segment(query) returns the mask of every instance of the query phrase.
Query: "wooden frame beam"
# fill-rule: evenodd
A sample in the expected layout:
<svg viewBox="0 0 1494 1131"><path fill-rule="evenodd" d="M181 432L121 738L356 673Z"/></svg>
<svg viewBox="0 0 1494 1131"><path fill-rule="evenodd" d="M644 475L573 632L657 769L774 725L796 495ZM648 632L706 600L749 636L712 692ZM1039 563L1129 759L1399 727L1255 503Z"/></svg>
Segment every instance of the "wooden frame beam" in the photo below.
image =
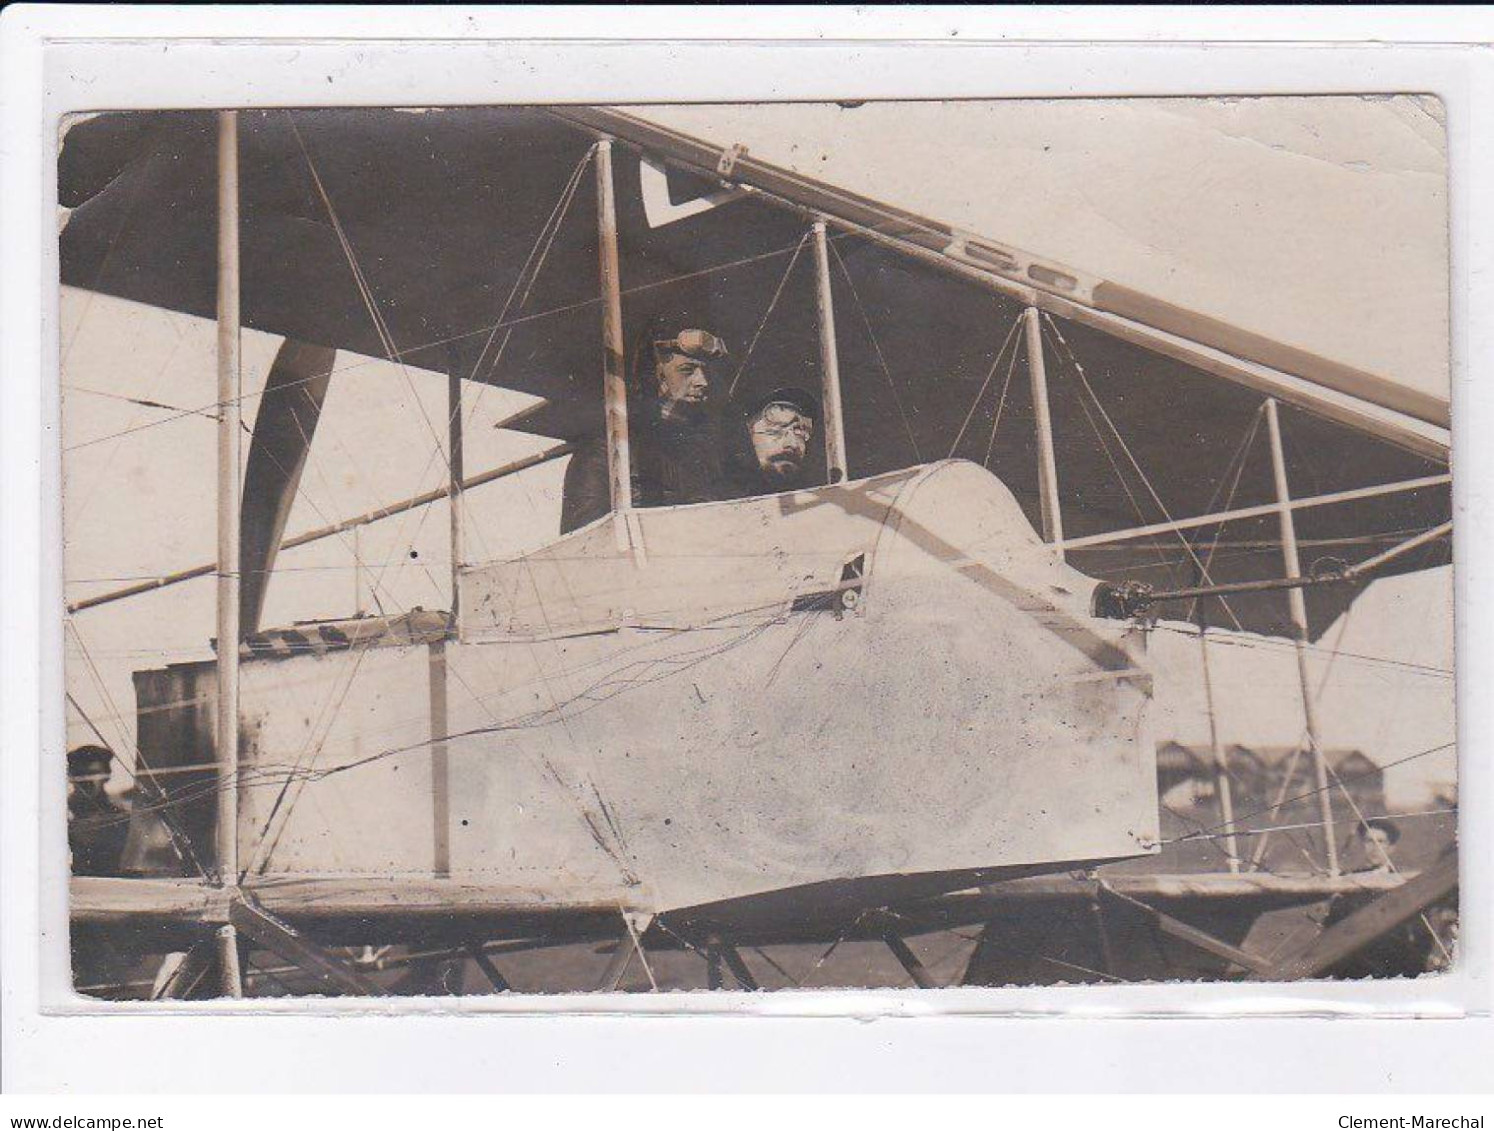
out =
<svg viewBox="0 0 1494 1131"><path fill-rule="evenodd" d="M1125 541L1157 534L1170 534L1183 530L1279 514L1282 504L1270 503L1178 519L1174 521L1153 524L1067 539L1061 543L1061 548L1070 550ZM1286 505L1291 512L1451 484L1451 476L1444 474L1290 500Z"/></svg>
<svg viewBox="0 0 1494 1131"><path fill-rule="evenodd" d="M1270 969L1270 962L1216 938L1201 930L1162 912L1147 904L1123 894L1102 883L1100 889L1105 895L1142 912L1159 931L1167 936L1215 957L1222 958L1244 969L1260 973Z"/></svg>
<svg viewBox="0 0 1494 1131"><path fill-rule="evenodd" d="M936 989L941 987L919 958L911 949L901 935L895 931L889 930L882 935L882 940L889 950L903 967L919 989Z"/></svg>
<svg viewBox="0 0 1494 1131"><path fill-rule="evenodd" d="M1393 928L1424 911L1426 907L1447 896L1458 887L1458 864L1456 856L1449 856L1435 866L1349 915L1301 947L1252 976L1252 980L1271 981L1291 981L1316 977Z"/></svg>
<svg viewBox="0 0 1494 1131"><path fill-rule="evenodd" d="M488 980L493 989L497 992L511 992L512 987L479 942L469 943L466 949L469 956Z"/></svg>
<svg viewBox="0 0 1494 1131"><path fill-rule="evenodd" d="M164 979L158 973L157 980L159 984L152 986L149 1000L180 1000L188 998L202 981L214 963L213 943L208 940L202 940L183 954L175 952L168 954L162 963ZM164 967L174 960L174 967L167 972Z"/></svg>
<svg viewBox="0 0 1494 1131"><path fill-rule="evenodd" d="M386 991L382 986L342 962L283 922L244 899L235 899L229 905L230 924L253 942L306 972L330 989L359 996L383 996Z"/></svg>
<svg viewBox="0 0 1494 1131"><path fill-rule="evenodd" d="M310 530L283 540L280 546L281 552L334 536L448 498L451 487L447 485L364 513L332 524ZM217 571L216 560L69 604L66 611L73 613L211 575ZM560 458L571 453L572 445L563 441L537 453L514 460L500 466L464 479L460 487L466 491Z"/></svg>

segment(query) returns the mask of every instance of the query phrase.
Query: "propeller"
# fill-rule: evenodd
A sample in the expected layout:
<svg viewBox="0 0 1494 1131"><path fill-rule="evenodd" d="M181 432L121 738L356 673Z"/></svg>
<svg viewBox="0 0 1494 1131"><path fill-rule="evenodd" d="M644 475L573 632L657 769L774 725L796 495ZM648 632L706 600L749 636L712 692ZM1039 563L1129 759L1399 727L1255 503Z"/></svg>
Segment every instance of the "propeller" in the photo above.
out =
<svg viewBox="0 0 1494 1131"><path fill-rule="evenodd" d="M240 631L242 639L258 631L269 580L298 488L329 385L336 349L286 339L275 358L256 415L244 484L241 514L241 548Z"/></svg>

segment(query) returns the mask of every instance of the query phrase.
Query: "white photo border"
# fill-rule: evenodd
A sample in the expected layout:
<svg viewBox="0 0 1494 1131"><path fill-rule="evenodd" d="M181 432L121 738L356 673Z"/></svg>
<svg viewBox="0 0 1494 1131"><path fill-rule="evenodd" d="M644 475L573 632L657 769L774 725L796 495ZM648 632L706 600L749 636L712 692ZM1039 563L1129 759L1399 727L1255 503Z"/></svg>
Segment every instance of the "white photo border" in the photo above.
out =
<svg viewBox="0 0 1494 1131"><path fill-rule="evenodd" d="M755 1084L801 1081L805 1067L783 1056L784 1033L820 1028L825 1043L867 1056L854 1078L879 1089L877 1040L958 1044L980 1014L991 1040L1033 1042L1016 1057L1027 1077L983 1061L991 1085L1061 1079L1074 1039L1114 1050L1093 1084L1129 1087L1117 1068L1141 1052L1133 1043L1161 1041L1197 1068L1188 1084L1215 1088L1228 1076L1193 1047L1202 1030L1248 1062L1246 1032L1263 1058L1291 1049L1313 1017L1373 1028L1384 1018L1446 1018L1453 1026L1421 1025L1422 1039L1450 1030L1489 1032L1493 833L1488 702L1468 689L1494 685L1487 594L1479 589L1492 544L1487 494L1494 456L1478 439L1494 421L1488 375L1493 299L1494 162L1491 153L1494 71L1488 51L1459 43L1455 19L1381 21L1340 11L1277 13L1274 34L1247 41L1252 19L1207 19L1203 13L1107 11L1088 21L1076 12L859 11L867 18L801 9L752 11L753 42L728 42L729 29L746 26L742 10L574 10L165 9L16 7L4 16L5 121L4 218L4 649L3 873L6 909L2 967L7 1056L31 1080L66 1083L65 1061L82 1047L127 1062L136 1076L103 1071L122 1090L159 1075L131 1052L164 1041L189 1065L219 1041L248 1050L255 1035L281 1031L314 1049L320 1032L352 1041L331 1081L375 1080L368 1050L388 1043L432 1061L497 1025L509 1036L504 1082L526 1082L517 1065L533 1062L546 1087L571 1087L545 1058L589 1066L622 1086L671 1075L663 1056L699 1059L708 1045L741 1046L785 1075ZM690 995L519 996L433 1001L267 1001L139 1004L96 1002L69 987L62 778L38 772L63 750L57 363L56 124L68 111L160 107L700 102L1330 93L1434 93L1447 107L1452 235L1452 358L1460 768L1463 955L1455 975L1411 981L1264 986L1225 984ZM653 1051L637 1079L577 1054L622 1036ZM1445 1049L1421 1068L1441 1080L1479 1041L1434 1041ZM278 1055L286 1081L306 1078L307 1065ZM884 1018L869 1045L849 1019ZM587 40L557 38L590 19L602 30ZM1336 1070L1373 1088L1348 1056ZM1151 1019L1189 1017L1191 1036ZM1167 26L1213 42L1169 41ZM1326 1078L1320 1046L1312 1077ZM1284 41L1316 33L1320 43Z"/></svg>

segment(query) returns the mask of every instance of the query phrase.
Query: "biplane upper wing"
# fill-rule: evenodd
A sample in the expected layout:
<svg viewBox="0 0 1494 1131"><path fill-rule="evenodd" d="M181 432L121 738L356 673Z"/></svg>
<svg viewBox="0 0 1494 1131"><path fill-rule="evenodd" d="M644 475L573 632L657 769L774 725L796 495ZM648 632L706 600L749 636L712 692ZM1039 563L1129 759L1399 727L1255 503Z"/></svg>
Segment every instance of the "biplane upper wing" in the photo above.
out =
<svg viewBox="0 0 1494 1131"><path fill-rule="evenodd" d="M1007 484L1036 525L1039 515L1038 444L1021 313L1037 306L1047 374L1064 546L1070 562L1095 577L1146 581L1161 589L1282 577L1278 489L1263 406L1277 401L1285 475L1305 570L1327 558L1353 565L1451 518L1446 402L889 206L885 206L612 110L505 107L412 112L370 109L242 112L239 122L243 324L295 340L389 358L539 395L548 403L520 427L569 440L602 427L600 308L592 144L603 135L620 142L615 157L624 318L630 332L666 310L699 318L731 345L730 382L739 398L790 383L819 387L813 268L805 237L815 217L831 223L831 267L850 470L855 478L953 456L981 463ZM107 113L72 125L63 139L58 200L71 211L61 237L62 283L205 317L215 313L216 135L211 114L196 112ZM1288 633L1287 604L1279 592L1160 610L1260 632ZM1328 585L1307 592L1310 631L1317 636L1347 605L1353 590ZM1389 569L1410 570L1445 563L1450 542L1441 538L1397 559Z"/></svg>

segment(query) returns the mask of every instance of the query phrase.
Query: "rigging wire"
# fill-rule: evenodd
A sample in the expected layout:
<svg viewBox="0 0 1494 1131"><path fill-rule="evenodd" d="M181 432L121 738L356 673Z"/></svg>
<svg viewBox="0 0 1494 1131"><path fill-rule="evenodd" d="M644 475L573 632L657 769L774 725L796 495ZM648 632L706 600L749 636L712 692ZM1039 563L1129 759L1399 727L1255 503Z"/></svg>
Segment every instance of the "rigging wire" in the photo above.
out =
<svg viewBox="0 0 1494 1131"><path fill-rule="evenodd" d="M1168 523L1172 524L1176 522L1132 452L1091 385L1081 365L1052 316L1043 311L1043 316L1067 356L1072 367L1117 441L1142 483ZM1193 550L1191 543L1178 531L1179 540L1200 571L1205 584L1214 584L1206 568ZM1221 603L1239 629L1240 624L1227 602L1221 597Z"/></svg>
<svg viewBox="0 0 1494 1131"><path fill-rule="evenodd" d="M415 355L489 332L575 312L599 305L601 300L592 298L525 315L517 315L502 323L484 325L461 333L436 339L401 350L393 360L396 364ZM674 285L689 280L752 265L791 254L795 246L787 247L739 258L652 282L622 289L621 294L627 296ZM114 438L155 428L185 417L211 412L225 405L254 399L263 395L261 390L183 410L172 416L117 431L64 447L64 453L87 448ZM354 355L361 359L332 369L332 375L376 364L386 364L392 359ZM283 390L319 377L310 377L279 386ZM845 235L828 237L832 243Z"/></svg>
<svg viewBox="0 0 1494 1131"><path fill-rule="evenodd" d="M1232 832L1218 833L1200 831L1196 838L1200 840L1221 838L1233 835L1242 837L1262 835L1273 832L1292 830L1308 830L1321 829L1321 821L1307 822L1236 830ZM1386 813L1384 817L1397 820L1422 817L1457 814L1460 809L1454 807L1438 809L1409 812Z"/></svg>
<svg viewBox="0 0 1494 1131"><path fill-rule="evenodd" d="M161 144L158 140L148 153L136 163L133 169L128 168L119 175L137 172L132 181L130 196L123 210L116 228L112 234L94 276L92 288L86 290L83 308L79 313L72 334L60 351L59 369L64 372L98 292L98 287L115 252L118 242L132 219L138 206L145 195L144 189L147 179L143 172L160 152Z"/></svg>
<svg viewBox="0 0 1494 1131"><path fill-rule="evenodd" d="M727 389L727 397L731 398L751 358L759 339L781 296L806 243L813 232L808 230L800 239L751 338L747 349Z"/></svg>
<svg viewBox="0 0 1494 1131"><path fill-rule="evenodd" d="M1202 839L1204 834L1224 831L1228 828L1277 808L1315 797L1324 790L1320 788L1314 788L1282 800L1280 805L1267 807L1236 816L1233 822L1208 826L1198 832L1171 839L1163 843L1179 843L1194 839ZM1457 745L1456 740L1450 740L1380 764L1373 769L1354 774L1340 775L1340 780L1345 782L1374 777L1393 767L1408 764L1416 760L1453 748Z"/></svg>
<svg viewBox="0 0 1494 1131"><path fill-rule="evenodd" d="M1308 651L1324 655L1330 658L1341 657L1365 663L1437 677L1454 678L1454 670L1369 654L1326 648L1320 645L1303 644ZM1213 642L1221 646L1293 652L1295 645L1291 642L1247 633L1242 637L1212 637ZM1170 632L1192 636L1194 632L1163 623L1152 626L1155 631Z"/></svg>
<svg viewBox="0 0 1494 1131"><path fill-rule="evenodd" d="M532 265L535 269L516 311L522 310L543 267L555 235L563 223L581 179L594 157L598 146L594 143L585 152L572 171L520 269L499 313L498 320L491 328L469 373L468 380L476 380L500 327L504 327L512 304ZM510 336L505 334L505 340L493 362L495 369ZM535 265L536 255L540 261Z"/></svg>
<svg viewBox="0 0 1494 1131"><path fill-rule="evenodd" d="M520 299L519 309L522 309L524 303L531 292L541 270L554 238L559 229L559 225L569 207L569 202L576 188L579 184L580 177L585 167L586 161L583 161L577 168L574 173L561 200L551 214L555 221L553 228L549 231L548 238L543 231L535 244L537 250L541 249L538 262L536 265L535 270L523 295ZM286 810L286 814L281 826L281 832L276 835L275 844L271 844L265 858L265 866L268 867L269 857L279 840L288 824L290 812L301 795L307 779L302 779L295 798L292 799L291 804ZM449 669L450 673L457 682L461 684L471 698L486 710L487 709L481 698L469 687L459 672L454 669ZM609 849L598 838L598 843L603 847L619 866L623 872L624 878L630 880L633 878L630 870L623 859ZM592 830L594 835L600 838L600 834L596 827L595 822L591 820L590 816L583 805L581 808L581 815L583 820ZM553 765L549 763L547 759L542 758L557 784L565 788L564 782L558 772ZM516 281L514 289L510 294L508 302L505 305L505 314L520 284L523 282L522 273L520 279ZM284 799L284 790L282 790L281 797L277 799L276 808L278 809L281 801ZM498 356L501 357L502 350L507 344L508 339L506 336L504 342L500 348ZM324 735L321 743L319 743L317 753L319 753L322 745L325 743L326 735ZM626 854L626 847L620 844L620 833L613 827L619 838L620 845ZM604 816L608 813L604 802L602 804L602 809ZM311 761L314 766L316 754L314 754ZM421 521L423 522L426 514L422 514ZM435 583L434 578L430 578L434 587ZM532 251L530 259L533 260L534 254ZM495 679L494 683L500 683L500 680ZM565 726L565 721L562 717L562 725ZM610 816L607 822L611 825ZM427 463L427 470L431 464ZM427 568L427 576L429 577L429 571ZM573 747L575 741L572 739ZM422 473L422 480L425 474ZM590 152L587 159L589 160ZM488 347L485 345L484 350ZM595 793L595 787L593 789Z"/></svg>
<svg viewBox="0 0 1494 1131"><path fill-rule="evenodd" d="M1012 343L1020 323L1020 316L1014 320L994 357L988 372L976 395L948 452L947 459L953 459L962 440L998 369L1008 347ZM999 402L1004 406L1006 385ZM1000 411L999 407L996 416L999 423ZM1008 368L1008 382L1012 370ZM1014 350L1013 362L1016 356Z"/></svg>
<svg viewBox="0 0 1494 1131"><path fill-rule="evenodd" d="M849 287L855 305L872 346L880 368L890 388L901 420L914 453L916 463L920 464L924 462L900 394L873 328L867 311L859 295L853 279L836 243L830 241L828 245Z"/></svg>
<svg viewBox="0 0 1494 1131"><path fill-rule="evenodd" d="M1018 352L1014 345L1007 364L1007 369L987 445L982 463L982 467L989 471L991 458L994 450L994 444L1012 383ZM1013 334L1016 328L1014 323Z"/></svg>
<svg viewBox="0 0 1494 1131"><path fill-rule="evenodd" d="M1146 515L1110 446L1082 395L1077 398L1077 402L1120 486L1127 498L1140 524L1146 524ZM1181 579L1160 546L1153 546L1154 553L1171 580L1171 584L1176 588L1181 587ZM1040 334L1039 349L1043 343ZM1221 599L1221 604L1228 606ZM1235 626L1240 627L1237 620Z"/></svg>
<svg viewBox="0 0 1494 1131"><path fill-rule="evenodd" d="M1221 816L1228 820L1232 819L1232 797L1233 783L1227 756L1221 750L1218 738L1218 719L1209 668L1206 604L1196 598L1189 606L1188 619L1197 621L1200 652L1200 672L1208 715L1212 751L1221 789L1219 799ZM1213 511L1231 467L1239 462L1222 509L1228 510L1232 508L1241 478L1264 411L1264 406L1253 417L1250 427L1226 467L1225 474L1204 508L1207 513ZM1224 846L1229 858L1230 871L1239 871L1238 843L1234 837L1227 837ZM1218 545L1217 538L1208 548L1201 573L1214 563Z"/></svg>
<svg viewBox="0 0 1494 1131"><path fill-rule="evenodd" d="M518 314L523 311L543 271L555 241L568 215L581 181L595 154L597 146L590 146L575 167L533 244L522 268L507 296L499 316L498 325L506 320L511 308ZM476 537L480 554L484 557L492 557L476 510L468 510L469 527ZM490 384L482 382L462 422L462 428L471 427ZM496 325L484 343L467 379L476 380L497 332ZM496 374L512 338L513 330L508 328L488 368ZM456 404L447 419L448 430L456 421L460 406ZM413 538L417 537L429 515L428 511L419 518ZM417 482L423 482L434 460L427 463ZM440 588L427 568L427 576L439 593Z"/></svg>
<svg viewBox="0 0 1494 1131"><path fill-rule="evenodd" d="M64 540L70 531L76 530L84 515L98 494L99 488L106 481L124 442L123 436L117 438L106 454L103 464L96 473L90 490L85 493L75 506L67 506L64 511ZM169 323L176 334L176 339L163 361L149 382L150 396L154 396L160 387L164 376L179 352L185 337L172 318ZM138 406L154 408L165 408L153 400L122 397L92 390L86 390L98 395L131 402ZM134 422L139 422L143 414L137 411L134 415ZM211 413L210 418L216 421L218 416Z"/></svg>
<svg viewBox="0 0 1494 1131"><path fill-rule="evenodd" d="M1344 797L1358 822L1358 828L1368 828L1368 822L1356 800L1346 786L1335 768L1327 764L1325 759L1325 768L1333 779L1333 783ZM1452 953L1433 926L1424 909L1418 912L1420 921L1446 961L1452 962ZM1400 870L1385 852L1381 850L1382 861L1392 874L1400 875Z"/></svg>
<svg viewBox="0 0 1494 1131"><path fill-rule="evenodd" d="M871 331L871 327L864 308L860 308L860 304L859 295L856 299L858 307L862 316L863 320L867 322L867 329L873 345L877 353L878 359L882 366L884 374L886 375L895 397L898 401L899 412L902 413L902 408L901 399L898 395L896 384L892 380L891 374L886 365L885 360L882 356L880 347ZM1140 474L1145 482L1145 476L1136 464L1135 459L1125 447L1125 442L1120 436L1114 425L1110 420L1103 407L1100 403L1092 388L1090 388L1089 390L1091 398L1095 398L1096 406L1100 408L1101 413L1105 415L1107 424L1110 424L1112 431L1116 433L1116 437L1121 442L1123 449L1125 449L1127 455L1131 460L1133 467L1136 467L1138 474ZM996 364L999 364L1000 356L998 352L997 362L993 363L993 367L991 372L986 379L986 384L983 385L975 406L972 406L972 414L979 403L979 399L983 397L985 390L989 385L990 381L994 376L995 368ZM371 302L371 292L370 290L368 297L365 297L365 302L370 304L370 311L375 317L377 321L380 317L376 309ZM344 249L348 252L350 263L352 266L355 273L360 273L357 264L353 260L350 246ZM851 287L854 295L855 291L854 283L850 279L849 274L846 270L844 262L842 260L841 265L842 272L846 274L847 278L847 281L851 283ZM908 430L910 440L913 440L911 427L905 413L903 413L903 421L904 425ZM1214 547L1210 549L1207 558L1208 563L1212 564L1214 557L1214 550L1217 549L1217 542ZM795 248L794 253L796 259L802 248L804 242L801 238L800 244ZM1197 556L1192 554L1191 545L1184 539L1185 548L1188 548L1191 556L1197 561ZM490 335L488 341L483 348L483 352L485 353L492 340L492 335ZM1009 385L1012 369L1012 365L1009 365L1007 379ZM1147 483L1148 490L1152 490L1154 500L1156 497L1156 493L1151 487L1150 483ZM995 427L993 424L992 437L992 442L994 442L995 431ZM788 271L792 270L794 263L791 259L788 270ZM439 455L440 449L440 441L438 437L437 444L438 443L437 452ZM1000 415L1000 410L998 407L997 418L997 423L999 423ZM1005 399L1005 387L1003 390L1003 404ZM1236 480L1236 485L1238 485L1239 477L1237 473ZM1012 358L1013 365L1015 361L1015 351ZM1083 375L1082 370L1079 370L1081 378L1083 380ZM783 283L780 282L779 290L782 290ZM966 417L966 426L969 422L969 416ZM964 426L962 426L961 433L961 437L963 436ZM988 461L990 449L988 446L987 457ZM775 292L774 302L777 302L777 295ZM770 302L769 313L771 313L772 304ZM483 359L481 353L479 356L479 362ZM1076 369L1078 368L1077 361L1074 362ZM785 281L786 279L789 272L785 272ZM502 320L504 315L500 315L500 323ZM836 255L839 260L839 253L837 250ZM915 453L916 451L916 441L914 441ZM1088 383L1085 379L1085 384L1088 389ZM1341 781L1339 784L1340 788L1343 788ZM328 201L328 206L330 211L330 201ZM760 334L762 327L760 324L759 329ZM754 345L756 341L756 334L754 337ZM430 424L429 418L427 418L427 424ZM429 577L429 570L427 566L427 574ZM958 445L959 440L957 437L956 445ZM505 337L505 346L507 342L507 337ZM740 376L741 371L739 368L738 375ZM1107 448L1107 455L1109 455L1108 446ZM766 322L766 314L763 321ZM1066 349L1068 343L1064 343ZM1240 470L1243 471L1243 463ZM310 160L308 153L308 164ZM1169 521L1171 521L1171 516L1169 515ZM1072 359L1072 352L1069 353ZM1090 421L1093 427L1093 420ZM1095 429L1098 435L1098 428ZM1158 501L1159 506L1161 505L1159 499ZM1165 515L1166 511L1165 508L1163 508ZM502 351L500 347L500 357ZM392 340L390 343L392 349ZM314 169L312 174L315 175ZM1057 331L1055 326L1055 328L1055 334ZM1006 349L1004 345L1002 349ZM334 224L336 222L334 217ZM366 280L364 284L366 287ZM751 352L749 347L749 354ZM1231 493L1233 496L1233 489ZM1204 568L1201 564L1201 568Z"/></svg>
<svg viewBox="0 0 1494 1131"><path fill-rule="evenodd" d="M1220 483L1204 508L1205 513L1212 513L1232 467L1235 472L1222 508L1225 512L1232 509L1239 486L1264 413L1264 404L1253 416L1250 426L1226 468ZM1215 538L1210 541L1203 563L1203 572L1213 565L1220 544L1218 535L1222 533L1225 523L1220 523L1215 532ZM1195 598L1190 604L1187 619L1195 620L1202 603L1201 598Z"/></svg>
<svg viewBox="0 0 1494 1131"><path fill-rule="evenodd" d="M190 837L171 820L163 816L175 852L194 868L202 879L208 879L208 873L194 850ZM87 645L69 616L65 623L72 629L74 637L99 691L110 710L117 713L118 709L88 651ZM84 719L106 748L111 747L71 692L65 692L66 698ZM121 723L121 735L126 741L126 748L133 753L136 765L149 773L150 767L138 746L132 742ZM132 768L115 757L114 762L121 767L135 784L145 792L157 792L158 787L141 779Z"/></svg>
<svg viewBox="0 0 1494 1131"><path fill-rule="evenodd" d="M556 703L555 707L540 708L501 719L485 708L493 724L461 729L388 748L327 767L304 769L293 766L289 771L265 768L250 785L280 784L280 774L296 780L319 781L393 757L464 739L490 734L523 732L580 716L618 696L689 669L752 641L767 631L786 624L787 619L777 604L760 611L765 614L759 621L737 628L728 639L660 658L646 658L600 674L592 683ZM173 798L170 804L180 804L210 795L223 786L220 782ZM480 706L484 703L454 670L451 674ZM386 731L402 730L402 724L392 724ZM637 674L628 674L630 669L637 669Z"/></svg>
<svg viewBox="0 0 1494 1131"><path fill-rule="evenodd" d="M349 239L291 112L286 110L286 119L304 157L312 180L326 210L355 281L358 290L386 353L386 359L397 365L438 450L450 466L443 439L437 433L417 394L411 377L379 307Z"/></svg>
<svg viewBox="0 0 1494 1131"><path fill-rule="evenodd" d="M485 341L472 370L474 377L480 369L497 333L497 327L504 322L520 289L525 287L517 309L521 311L537 280L586 168L596 149L592 145L574 168L529 252L499 314L498 320ZM314 741L317 727L308 731L306 744L298 755L295 764L298 769L304 761L313 767L335 725L336 717L352 688L367 651L360 651L359 656L350 664L351 670L340 694L336 695L335 706L330 696L317 716L327 720L320 739ZM262 871L268 867L274 851L289 824L289 819L304 791L304 782L296 791L285 811L285 818L273 840L268 842L269 832L286 799L290 778L272 805L252 853L249 868L263 854ZM372 593L376 601L390 562L401 559L387 559L372 576ZM445 458L449 473L451 464L439 440L418 480L423 483L438 454ZM336 224L335 214L322 186L309 154L301 142L303 152L326 205ZM411 545L417 539L432 508L421 508L414 531L410 537ZM423 561L421 567L427 579L440 598L446 595L431 573L429 563ZM511 338L511 330L506 334L492 363L496 367ZM405 524L410 520L402 520L395 539L396 545L403 544ZM349 246L343 246L355 274L360 273ZM424 416L424 409L401 362L401 368ZM475 418L484 386L472 406L469 420ZM448 418L448 429L455 420L455 413L461 411L458 404ZM474 521L471 528L482 543L482 531ZM393 353L393 339L385 336L386 349ZM399 608L398 603L389 595L390 603ZM297 131L297 141L302 141ZM528 271L533 264L533 272Z"/></svg>

